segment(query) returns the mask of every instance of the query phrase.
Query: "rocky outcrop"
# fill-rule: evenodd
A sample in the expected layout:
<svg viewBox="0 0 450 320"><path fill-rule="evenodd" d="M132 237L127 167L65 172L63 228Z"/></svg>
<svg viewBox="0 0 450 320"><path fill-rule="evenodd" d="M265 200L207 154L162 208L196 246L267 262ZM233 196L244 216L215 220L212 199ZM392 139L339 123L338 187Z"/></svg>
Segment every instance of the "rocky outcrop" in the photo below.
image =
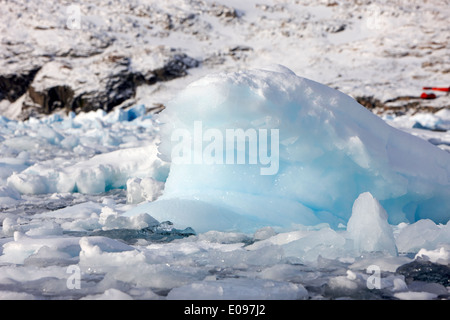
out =
<svg viewBox="0 0 450 320"><path fill-rule="evenodd" d="M93 110L102 109L108 112L117 106L134 97L137 87L143 84L152 84L162 81L168 81L186 75L189 68L198 66L198 61L189 57L185 54L174 49L163 47L149 47L143 50L125 52L107 52L82 59L73 59L61 58L48 62L39 69L31 81L22 81L23 88L18 86L19 93L14 95L16 99L25 92L22 114L22 118L26 118L31 115L42 114L50 114L58 109L77 112L85 112ZM136 62L135 60L147 60L145 64Z"/></svg>

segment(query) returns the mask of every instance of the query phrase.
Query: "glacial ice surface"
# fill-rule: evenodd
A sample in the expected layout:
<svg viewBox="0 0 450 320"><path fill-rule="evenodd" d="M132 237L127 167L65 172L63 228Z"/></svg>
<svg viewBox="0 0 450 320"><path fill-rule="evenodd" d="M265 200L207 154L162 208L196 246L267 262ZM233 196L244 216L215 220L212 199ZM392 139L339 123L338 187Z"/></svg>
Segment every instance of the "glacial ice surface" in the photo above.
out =
<svg viewBox="0 0 450 320"><path fill-rule="evenodd" d="M360 194L368 192L385 208L389 224L412 223L422 219L430 219L436 223L446 223L450 216L450 154L419 138L394 128L364 108L350 97L332 88L298 76L285 67L277 66L271 68L212 74L194 82L176 96L161 114L161 144L159 148L163 160L172 161L163 195L156 201L140 205L125 214L131 216L145 211L160 221L169 220L181 228L191 227L199 233L211 230L251 232L268 225L286 230L296 225L314 225L325 222L335 229L340 223L345 225L351 216L353 204ZM258 155L252 162L251 140L243 147L236 143L229 144L225 135L229 129L260 133L264 129L269 136L276 129L279 133L266 141L259 136L257 141ZM246 158L242 161L228 162L228 154L238 157L243 148ZM176 148L175 156L185 155L184 162L171 159ZM263 155L271 155L270 162L264 160ZM263 169L271 170L270 174L262 174ZM278 139L278 147L271 143Z"/></svg>

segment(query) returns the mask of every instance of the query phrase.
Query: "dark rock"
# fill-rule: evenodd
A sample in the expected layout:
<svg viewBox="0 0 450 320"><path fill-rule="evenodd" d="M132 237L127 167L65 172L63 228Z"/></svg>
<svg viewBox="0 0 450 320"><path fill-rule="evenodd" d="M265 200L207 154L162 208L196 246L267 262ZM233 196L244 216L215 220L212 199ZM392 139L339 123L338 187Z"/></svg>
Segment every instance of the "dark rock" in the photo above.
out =
<svg viewBox="0 0 450 320"><path fill-rule="evenodd" d="M398 273L405 276L405 280L408 282L417 281L436 283L442 284L444 286L450 286L450 267L445 265L438 264L423 260L418 259L403 265L399 267L396 271Z"/></svg>

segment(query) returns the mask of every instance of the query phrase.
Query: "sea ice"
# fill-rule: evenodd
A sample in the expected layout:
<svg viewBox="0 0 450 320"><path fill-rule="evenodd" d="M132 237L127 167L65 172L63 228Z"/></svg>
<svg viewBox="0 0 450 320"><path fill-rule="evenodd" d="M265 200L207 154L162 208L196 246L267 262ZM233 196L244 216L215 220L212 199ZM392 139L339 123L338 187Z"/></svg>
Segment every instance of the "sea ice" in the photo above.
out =
<svg viewBox="0 0 450 320"><path fill-rule="evenodd" d="M160 158L172 162L163 195L156 201L141 205L125 214L130 215L146 212L160 221L169 220L179 227L191 227L198 232L212 230L253 232L262 227L270 226L287 230L295 225L314 225L326 222L335 229L341 223L346 224L352 213L353 202L363 193L370 192L385 209L389 224L410 223L427 218L437 223L447 223L450 211L450 155L425 141L387 125L384 121L361 106L352 98L332 88L298 76L286 68L279 66L273 68L214 74L205 77L191 84L168 104L166 109L160 114L161 128ZM234 132L235 136L227 140L229 132Z"/></svg>

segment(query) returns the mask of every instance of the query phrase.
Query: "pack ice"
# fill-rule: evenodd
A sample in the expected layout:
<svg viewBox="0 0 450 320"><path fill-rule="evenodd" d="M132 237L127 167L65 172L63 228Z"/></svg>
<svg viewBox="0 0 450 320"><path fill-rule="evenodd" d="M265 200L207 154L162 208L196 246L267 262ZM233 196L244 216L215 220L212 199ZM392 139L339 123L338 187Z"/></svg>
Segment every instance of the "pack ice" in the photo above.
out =
<svg viewBox="0 0 450 320"><path fill-rule="evenodd" d="M268 68L208 75L190 84L172 100L160 115L161 127L161 142L159 149L163 160L172 161L163 196L156 201L139 205L125 214L131 216L145 212L160 221L168 220L180 227L192 227L197 233L211 230L253 232L261 227L270 226L285 230L297 225L314 225L326 223L335 228L341 223L347 224L355 201L361 194L369 193L371 197L364 196L359 201L358 208L368 208L377 212L384 211L389 224L412 223L421 219L430 219L437 223L446 223L450 215L450 154L423 140L392 127L357 103L353 98L329 87L301 77L281 65ZM245 144L227 140L227 130L241 130ZM186 138L182 150L188 161L173 161L174 148L180 149L181 138ZM261 168L277 165L273 174L261 174ZM235 160L242 151L246 156L241 161L227 161L230 153ZM383 207L372 209L373 199ZM265 139L261 138L260 132L266 132Z"/></svg>

